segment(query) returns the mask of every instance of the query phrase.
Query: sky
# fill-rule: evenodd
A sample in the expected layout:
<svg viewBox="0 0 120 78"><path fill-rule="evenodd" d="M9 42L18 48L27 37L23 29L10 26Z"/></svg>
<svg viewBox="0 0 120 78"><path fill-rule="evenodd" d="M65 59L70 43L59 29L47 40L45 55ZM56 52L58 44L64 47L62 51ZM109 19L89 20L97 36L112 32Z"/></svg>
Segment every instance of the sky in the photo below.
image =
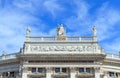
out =
<svg viewBox="0 0 120 78"><path fill-rule="evenodd" d="M92 27L96 25L97 31L97 36L99 43L99 44L105 51L106 52L117 54L120 50L120 35L119 37L120 31L120 4L119 6L120 1L118 0L0 0L0 53L1 55L4 51L9 54L10 53L14 53L19 52L19 49L23 46L25 39L26 32L26 28L29 27L31 28L31 36L55 36L56 34L56 28L57 28L59 24L63 24L67 32L68 37L69 36L92 36Z"/></svg>

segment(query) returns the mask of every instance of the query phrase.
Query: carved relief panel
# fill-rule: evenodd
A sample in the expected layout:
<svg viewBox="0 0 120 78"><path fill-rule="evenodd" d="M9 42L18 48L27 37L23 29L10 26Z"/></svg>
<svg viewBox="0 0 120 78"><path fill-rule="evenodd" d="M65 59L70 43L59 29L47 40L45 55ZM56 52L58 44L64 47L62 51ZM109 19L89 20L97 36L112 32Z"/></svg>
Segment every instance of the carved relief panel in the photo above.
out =
<svg viewBox="0 0 120 78"><path fill-rule="evenodd" d="M95 46L85 45L32 45L31 47L30 45L30 50L31 52L35 51L40 52L48 52L49 51L56 52L61 51L59 52L63 51L74 52L78 51L76 52L95 52L96 51L96 47Z"/></svg>

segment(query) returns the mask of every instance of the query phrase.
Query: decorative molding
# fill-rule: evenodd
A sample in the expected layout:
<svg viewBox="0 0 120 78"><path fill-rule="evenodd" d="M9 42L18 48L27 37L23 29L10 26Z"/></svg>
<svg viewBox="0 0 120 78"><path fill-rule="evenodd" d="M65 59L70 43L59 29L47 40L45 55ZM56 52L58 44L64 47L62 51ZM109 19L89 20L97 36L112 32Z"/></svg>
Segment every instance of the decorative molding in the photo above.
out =
<svg viewBox="0 0 120 78"><path fill-rule="evenodd" d="M72 52L73 51L86 52L95 52L96 51L96 47L95 46L85 45L75 46L77 45L51 45L49 46L45 45L47 46L43 45L34 45L32 46L31 44L30 49L30 51L37 51L42 52L55 51L55 52L62 51L67 51ZM27 48L29 47L25 47ZM27 50L29 49L25 49Z"/></svg>

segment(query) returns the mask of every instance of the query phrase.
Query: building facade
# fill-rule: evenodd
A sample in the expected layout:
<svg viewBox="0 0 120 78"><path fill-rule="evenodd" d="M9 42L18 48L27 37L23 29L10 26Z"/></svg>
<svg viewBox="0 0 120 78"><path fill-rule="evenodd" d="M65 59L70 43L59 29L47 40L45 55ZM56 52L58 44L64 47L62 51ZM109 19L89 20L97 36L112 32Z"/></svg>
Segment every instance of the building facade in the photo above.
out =
<svg viewBox="0 0 120 78"><path fill-rule="evenodd" d="M93 35L91 36L66 36L66 31L62 25L60 25L57 29L57 36L30 36L30 28L27 28L26 33L26 39L23 46L18 53L10 54L5 54L4 52L0 58L0 78L120 78L120 54L114 54L106 53L99 45L97 40L96 29L97 28L93 27Z"/></svg>

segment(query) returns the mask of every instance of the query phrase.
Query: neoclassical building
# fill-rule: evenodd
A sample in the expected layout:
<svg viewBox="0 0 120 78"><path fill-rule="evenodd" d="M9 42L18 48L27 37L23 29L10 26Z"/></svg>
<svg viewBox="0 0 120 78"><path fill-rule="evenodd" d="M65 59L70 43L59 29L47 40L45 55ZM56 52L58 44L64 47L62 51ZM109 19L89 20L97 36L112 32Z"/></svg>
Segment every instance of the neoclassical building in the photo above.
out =
<svg viewBox="0 0 120 78"><path fill-rule="evenodd" d="M96 29L94 26L92 31L94 35L90 36L68 36L66 35L66 31L62 25L59 25L57 29L57 35L55 36L31 36L30 33L30 28L27 28L26 33L26 39L23 46L18 53L11 54L7 54L3 53L0 57L0 78L120 78L120 54L111 54L104 51L99 45L97 40Z"/></svg>

